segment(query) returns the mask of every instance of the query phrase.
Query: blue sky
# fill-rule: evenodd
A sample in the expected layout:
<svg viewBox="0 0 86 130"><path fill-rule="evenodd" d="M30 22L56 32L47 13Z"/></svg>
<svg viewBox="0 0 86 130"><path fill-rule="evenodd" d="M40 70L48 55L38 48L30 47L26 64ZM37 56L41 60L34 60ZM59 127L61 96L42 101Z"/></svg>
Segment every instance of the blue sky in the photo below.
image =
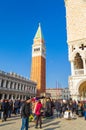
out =
<svg viewBox="0 0 86 130"><path fill-rule="evenodd" d="M37 30L39 21L41 24L42 30L46 45L46 84L47 88L55 88L56 86L56 80L59 87L67 87L68 85L68 77L70 74L70 64L68 60L68 50L66 32L66 20L65 15L66 17L65 11L65 7L64 0L1 0L0 3L0 70L2 70L6 72L14 72L28 78L30 77L31 62L32 50L33 39Z"/></svg>

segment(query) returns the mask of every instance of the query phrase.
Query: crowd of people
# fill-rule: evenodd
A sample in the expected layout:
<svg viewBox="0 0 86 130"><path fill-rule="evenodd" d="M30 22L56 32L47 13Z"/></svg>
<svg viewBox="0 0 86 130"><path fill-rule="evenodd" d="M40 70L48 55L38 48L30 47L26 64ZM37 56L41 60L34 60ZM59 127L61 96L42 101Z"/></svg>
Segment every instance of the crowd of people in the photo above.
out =
<svg viewBox="0 0 86 130"><path fill-rule="evenodd" d="M56 114L57 118L62 118L64 115L65 111L69 110L70 111L73 113L74 113L79 116L84 116L84 117L86 121L86 102L84 101L76 101L71 99L69 100L54 100L48 97L49 98L41 97L32 97L34 98L27 97L25 101L23 100L18 100L20 99L14 100L16 101L9 99L11 100L0 100L0 118L4 121L5 121L13 115L11 114L20 115L21 115L22 121L22 123L21 130L25 130L23 129L26 128L26 130L28 130L29 126L29 119L30 115L32 115L34 119L35 123L35 128L38 128L38 124L41 129L42 127L42 117L46 118L53 117L54 113L54 110L56 110Z"/></svg>
<svg viewBox="0 0 86 130"><path fill-rule="evenodd" d="M3 121L7 121L5 120L9 117L10 118L12 114L18 115L20 112L20 111L23 101L18 99L14 101L15 100L8 99L10 100L6 99L1 99L0 102L0 117Z"/></svg>
<svg viewBox="0 0 86 130"><path fill-rule="evenodd" d="M33 114L35 122L35 128L38 128L38 124L39 122L39 127L42 128L42 120L41 118L42 116L46 118L47 117L53 117L54 113L54 110L56 110L57 119L58 117L61 118L64 116L65 111L72 111L70 112L74 113L79 116L85 116L85 121L86 119L86 102L81 101L77 101L76 103L76 101L71 99L69 100L53 100L50 98L42 98L44 99L36 98L30 99L30 98L28 99L27 97L27 99L21 110L21 115L23 115L22 118L22 125L21 130L25 130L23 129L26 128L26 130L28 130L28 122L29 124L28 118L30 115L31 114ZM29 114L27 110L26 114L27 112L28 114L28 116L27 114L25 118L24 109L24 105L25 107L27 103L27 107L29 104ZM30 106L31 103L31 108Z"/></svg>

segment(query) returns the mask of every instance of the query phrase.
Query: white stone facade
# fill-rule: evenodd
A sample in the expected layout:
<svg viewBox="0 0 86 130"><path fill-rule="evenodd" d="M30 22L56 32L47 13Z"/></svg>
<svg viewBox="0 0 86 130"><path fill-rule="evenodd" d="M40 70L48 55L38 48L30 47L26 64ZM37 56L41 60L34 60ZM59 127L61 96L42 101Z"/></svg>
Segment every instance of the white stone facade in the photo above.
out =
<svg viewBox="0 0 86 130"><path fill-rule="evenodd" d="M66 13L67 35L67 40L69 53L68 54L69 59L71 66L71 74L69 78L69 85L70 93L72 98L75 99L85 100L86 98L86 67L86 0L65 0Z"/></svg>
<svg viewBox="0 0 86 130"><path fill-rule="evenodd" d="M66 2L65 7L66 5L66 12L67 26L67 37L68 45L70 41L73 41L86 38L86 0L65 0Z"/></svg>
<svg viewBox="0 0 86 130"><path fill-rule="evenodd" d="M62 93L63 89L61 88L47 88L46 91L46 93L50 93L52 99L62 99Z"/></svg>
<svg viewBox="0 0 86 130"><path fill-rule="evenodd" d="M0 99L19 99L17 98L22 99L26 99L26 96L31 96L29 97L34 96L36 95L36 86L37 84L35 82L25 78L21 76L14 73L8 73L1 71L0 72Z"/></svg>
<svg viewBox="0 0 86 130"><path fill-rule="evenodd" d="M69 88L63 88L62 93L62 99L69 100L70 98L70 93Z"/></svg>

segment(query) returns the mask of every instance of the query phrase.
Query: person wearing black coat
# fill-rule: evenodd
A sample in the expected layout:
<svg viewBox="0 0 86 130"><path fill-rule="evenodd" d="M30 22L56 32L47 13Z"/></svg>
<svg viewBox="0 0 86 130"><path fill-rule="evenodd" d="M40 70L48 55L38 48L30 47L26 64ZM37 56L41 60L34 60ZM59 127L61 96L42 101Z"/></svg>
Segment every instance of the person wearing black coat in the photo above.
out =
<svg viewBox="0 0 86 130"><path fill-rule="evenodd" d="M30 111L30 104L31 100L30 97L27 97L25 102L22 104L21 111L22 125L20 130L25 130L23 129L28 130L29 117L31 109Z"/></svg>

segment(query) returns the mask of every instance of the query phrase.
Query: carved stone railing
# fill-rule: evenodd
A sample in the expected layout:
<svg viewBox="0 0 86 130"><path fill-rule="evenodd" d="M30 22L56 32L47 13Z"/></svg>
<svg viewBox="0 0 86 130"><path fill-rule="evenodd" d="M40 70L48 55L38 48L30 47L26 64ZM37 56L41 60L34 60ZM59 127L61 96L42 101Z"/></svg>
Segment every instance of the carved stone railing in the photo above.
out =
<svg viewBox="0 0 86 130"><path fill-rule="evenodd" d="M78 70L74 70L74 75L84 75L84 69L76 69Z"/></svg>

